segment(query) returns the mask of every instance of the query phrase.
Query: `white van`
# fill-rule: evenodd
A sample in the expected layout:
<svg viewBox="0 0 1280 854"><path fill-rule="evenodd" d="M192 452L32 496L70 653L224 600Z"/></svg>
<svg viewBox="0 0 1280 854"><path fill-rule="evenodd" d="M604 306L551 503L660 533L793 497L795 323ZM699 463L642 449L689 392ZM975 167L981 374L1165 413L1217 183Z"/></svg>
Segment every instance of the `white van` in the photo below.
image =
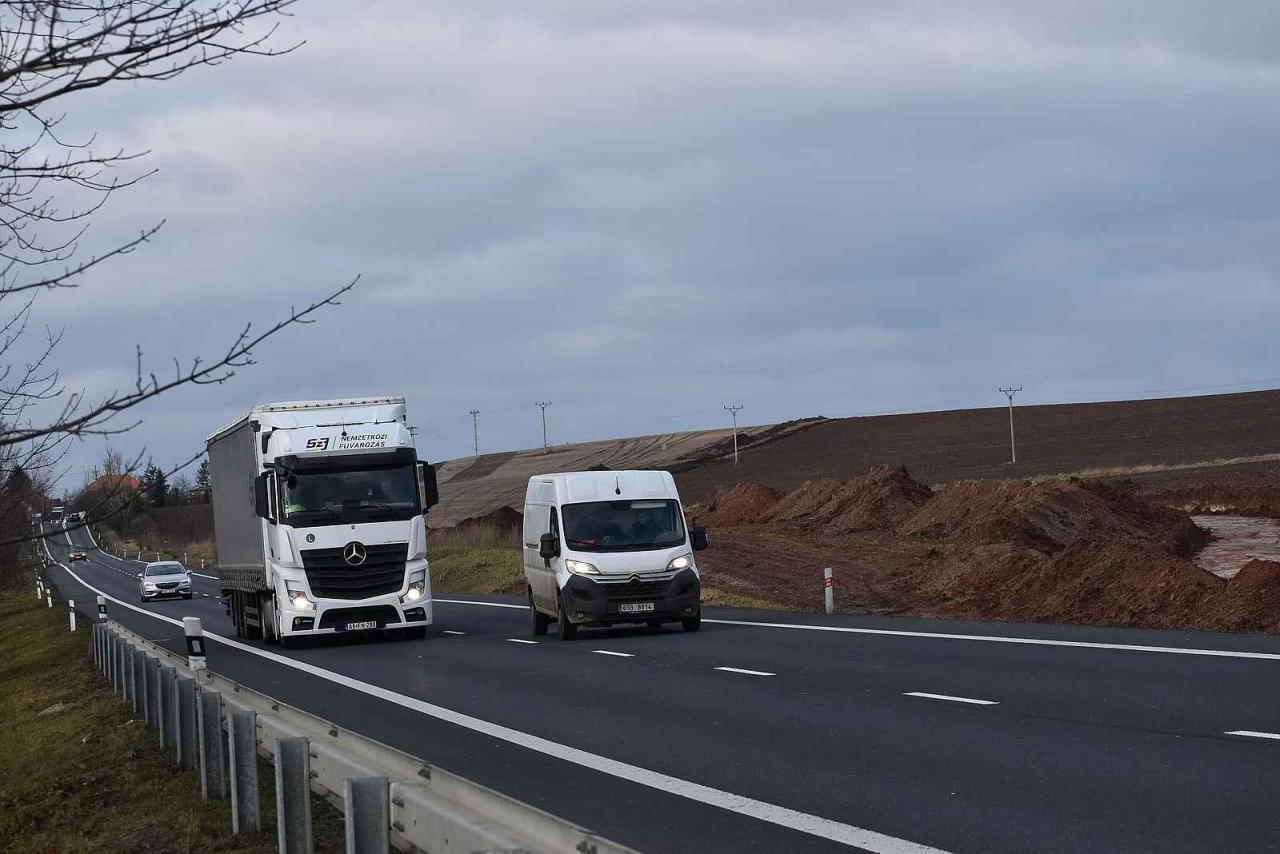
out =
<svg viewBox="0 0 1280 854"><path fill-rule="evenodd" d="M644 623L653 627L678 620L686 632L700 629L700 578L693 552L707 548L706 530L697 525L689 530L672 475L664 471L592 471L533 476L528 483L523 522L523 550L531 628L535 635L545 635L550 622L557 621L561 640L573 640L579 625L601 626L622 623Z"/></svg>

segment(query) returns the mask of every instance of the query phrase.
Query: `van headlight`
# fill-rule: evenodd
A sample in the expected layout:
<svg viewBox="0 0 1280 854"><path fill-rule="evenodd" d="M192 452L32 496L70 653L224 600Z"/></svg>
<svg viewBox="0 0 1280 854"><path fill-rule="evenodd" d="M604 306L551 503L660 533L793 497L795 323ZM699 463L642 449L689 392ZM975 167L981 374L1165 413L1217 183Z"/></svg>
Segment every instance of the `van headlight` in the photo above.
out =
<svg viewBox="0 0 1280 854"><path fill-rule="evenodd" d="M307 611L314 610L315 604L309 598L304 590L290 582L286 581L286 587L289 600L294 609Z"/></svg>
<svg viewBox="0 0 1280 854"><path fill-rule="evenodd" d="M412 573L410 577L410 582L406 593L402 600L406 602L417 602L425 596L426 576L425 570Z"/></svg>
<svg viewBox="0 0 1280 854"><path fill-rule="evenodd" d="M691 553L676 557L670 561L667 567L668 571L675 571L687 569L694 566L694 560Z"/></svg>
<svg viewBox="0 0 1280 854"><path fill-rule="evenodd" d="M598 575L599 571L594 565L581 561L570 559L566 559L564 563L567 570L572 573L582 575Z"/></svg>

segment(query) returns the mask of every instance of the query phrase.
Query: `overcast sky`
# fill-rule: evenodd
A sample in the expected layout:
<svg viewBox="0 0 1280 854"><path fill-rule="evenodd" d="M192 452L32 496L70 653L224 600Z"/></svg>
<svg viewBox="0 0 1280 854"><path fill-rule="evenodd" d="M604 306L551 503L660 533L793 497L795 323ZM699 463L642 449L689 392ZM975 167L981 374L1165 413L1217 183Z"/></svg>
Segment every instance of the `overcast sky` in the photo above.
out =
<svg viewBox="0 0 1280 854"><path fill-rule="evenodd" d="M157 174L117 198L98 216L85 249L105 247L164 217L168 225L148 248L115 262L79 290L42 297L39 320L68 330L61 357L69 383L95 393L130 382L135 343L162 367L171 357L216 352L247 319L262 325L359 273L364 279L345 305L269 344L229 385L174 394L145 408L143 425L115 444L168 464L200 450L205 435L257 401L372 393L405 393L424 457L441 460L471 453L471 408L479 409L482 451L539 444L538 400L551 400L550 435L556 443L726 424L723 403L743 402L746 422L1003 403L997 385L1024 385L1026 403L1158 395L1168 389L1277 385L1277 267L1280 251L1280 6L1259 2L665 2L357 3L302 0L280 39L307 42L293 55L199 70L172 82L118 88L70 103L69 127L97 130L104 143L148 150ZM72 482L101 449L89 442L74 454Z"/></svg>

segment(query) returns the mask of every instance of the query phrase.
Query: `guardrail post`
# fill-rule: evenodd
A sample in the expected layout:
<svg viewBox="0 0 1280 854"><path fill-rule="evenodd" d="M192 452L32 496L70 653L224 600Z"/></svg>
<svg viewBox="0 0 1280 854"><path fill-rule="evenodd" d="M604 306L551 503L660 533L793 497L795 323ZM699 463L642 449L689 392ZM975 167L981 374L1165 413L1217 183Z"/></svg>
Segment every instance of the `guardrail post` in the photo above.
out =
<svg viewBox="0 0 1280 854"><path fill-rule="evenodd" d="M133 692L132 696L134 717L140 719L146 719L146 667L147 659L144 651L139 649L133 649L131 654L132 660L132 666Z"/></svg>
<svg viewBox="0 0 1280 854"><path fill-rule="evenodd" d="M120 667L121 677L120 692L121 698L127 702L131 702L133 671L132 662L132 647L126 638L120 637Z"/></svg>
<svg viewBox="0 0 1280 854"><path fill-rule="evenodd" d="M390 848L390 811L388 778L384 777L368 777L345 780L344 791L346 850L348 854L386 854Z"/></svg>
<svg viewBox="0 0 1280 854"><path fill-rule="evenodd" d="M117 652L116 635L109 625L106 628L106 676L111 686L113 691L118 689L117 683L116 662Z"/></svg>
<svg viewBox="0 0 1280 854"><path fill-rule="evenodd" d="M180 676L177 680L178 715L175 717L178 724L178 736L176 745L178 762L182 768L189 769L197 767L198 757L197 730L197 685L194 677Z"/></svg>
<svg viewBox="0 0 1280 854"><path fill-rule="evenodd" d="M74 632L77 630L77 624L74 600L68 600L69 624L69 631Z"/></svg>
<svg viewBox="0 0 1280 854"><path fill-rule="evenodd" d="M177 676L175 668L170 666L162 666L161 671L159 705L160 710L159 723L160 745L162 749L174 749L177 741L177 709L176 684Z"/></svg>
<svg viewBox="0 0 1280 854"><path fill-rule="evenodd" d="M90 644L91 656L95 667L100 666L99 639L99 625L94 622L91 626Z"/></svg>
<svg viewBox="0 0 1280 854"><path fill-rule="evenodd" d="M218 692L201 690L198 695L198 713L199 757L202 795L204 799L226 797L224 746L222 734L222 697Z"/></svg>
<svg viewBox="0 0 1280 854"><path fill-rule="evenodd" d="M145 718L148 725L159 729L160 707L159 697L160 691L160 665L158 659L148 655L144 672L145 698Z"/></svg>
<svg viewBox="0 0 1280 854"><path fill-rule="evenodd" d="M275 765L278 838L278 848L281 854L312 854L313 849L310 804L309 739L300 736L277 739Z"/></svg>
<svg viewBox="0 0 1280 854"><path fill-rule="evenodd" d="M230 771L233 833L237 834L260 831L260 826L256 730L256 713L249 711L234 711L229 715Z"/></svg>

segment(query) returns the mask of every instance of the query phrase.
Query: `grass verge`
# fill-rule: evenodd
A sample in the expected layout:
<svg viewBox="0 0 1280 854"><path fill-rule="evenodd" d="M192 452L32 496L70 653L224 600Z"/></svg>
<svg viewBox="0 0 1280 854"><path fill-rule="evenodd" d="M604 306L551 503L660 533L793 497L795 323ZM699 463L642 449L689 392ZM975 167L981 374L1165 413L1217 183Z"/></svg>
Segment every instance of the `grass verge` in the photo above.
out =
<svg viewBox="0 0 1280 854"><path fill-rule="evenodd" d="M133 718L130 707L101 682L88 656L89 629L82 619L77 632L68 632L65 602L48 609L24 583L30 574L4 570L0 582L0 782L0 852L34 852L265 852L276 851L273 767L261 762L259 770L263 833L232 836L229 801L202 801L197 774L173 767L170 752L160 752L155 733ZM341 814L317 798L313 798L314 835L318 852L341 851L345 847Z"/></svg>
<svg viewBox="0 0 1280 854"><path fill-rule="evenodd" d="M433 593L471 593L516 592L523 590L524 581L521 550L517 548L486 548L450 545L432 548L429 555L432 586Z"/></svg>

